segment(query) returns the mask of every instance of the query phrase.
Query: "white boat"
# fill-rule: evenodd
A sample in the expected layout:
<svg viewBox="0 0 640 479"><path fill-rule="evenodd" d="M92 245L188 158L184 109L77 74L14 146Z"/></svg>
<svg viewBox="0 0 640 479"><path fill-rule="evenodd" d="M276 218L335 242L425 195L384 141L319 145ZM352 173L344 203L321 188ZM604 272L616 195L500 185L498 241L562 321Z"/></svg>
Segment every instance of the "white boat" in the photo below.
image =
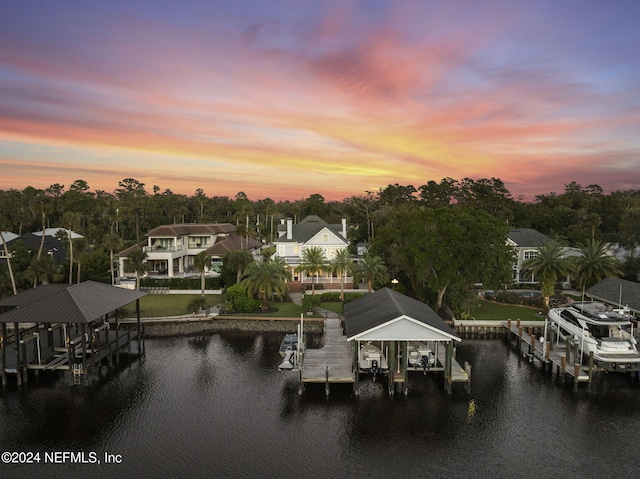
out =
<svg viewBox="0 0 640 479"><path fill-rule="evenodd" d="M580 351L587 356L593 351L595 365L602 368L615 371L633 371L640 370L640 357L633 334L633 328L632 317L628 309L615 309L600 302L583 301L573 303L569 306L551 309L548 314L552 324L557 325L559 334L563 337L568 338L577 343Z"/></svg>
<svg viewBox="0 0 640 479"><path fill-rule="evenodd" d="M298 346L298 338L297 334L287 334L281 343L279 350L280 356L284 357L288 351L296 351Z"/></svg>
<svg viewBox="0 0 640 479"><path fill-rule="evenodd" d="M375 378L378 373L386 372L388 369L388 364L385 356L381 350L376 346L370 343L368 343L361 346L359 352L359 371L366 373L372 373Z"/></svg>
<svg viewBox="0 0 640 479"><path fill-rule="evenodd" d="M422 342L409 342L408 347L408 359L409 367L416 369L421 369L426 373L430 367L435 366L436 358L432 348L429 345Z"/></svg>
<svg viewBox="0 0 640 479"><path fill-rule="evenodd" d="M296 350L288 350L285 355L280 365L278 366L279 370L293 370L295 366L296 360Z"/></svg>

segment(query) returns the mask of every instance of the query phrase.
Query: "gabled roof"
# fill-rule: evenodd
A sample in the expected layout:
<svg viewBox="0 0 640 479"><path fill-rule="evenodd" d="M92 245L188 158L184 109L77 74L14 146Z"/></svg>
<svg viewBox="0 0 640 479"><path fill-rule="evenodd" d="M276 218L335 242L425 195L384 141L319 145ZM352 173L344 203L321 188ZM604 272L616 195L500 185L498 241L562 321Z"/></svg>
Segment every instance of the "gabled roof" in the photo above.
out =
<svg viewBox="0 0 640 479"><path fill-rule="evenodd" d="M345 305L345 327L348 340L358 339L365 333L401 320L407 323L411 323L415 331L417 327L439 332L441 336L460 341L460 339L452 329L427 305L388 288L384 288L371 294L366 295ZM424 339L416 337L406 339Z"/></svg>
<svg viewBox="0 0 640 479"><path fill-rule="evenodd" d="M146 295L146 292L128 290L92 281L88 281L75 285L42 285L14 296L6 298L0 301L0 306L18 306L13 309L0 315L0 323L28 323L39 322L62 323L90 323Z"/></svg>
<svg viewBox="0 0 640 479"><path fill-rule="evenodd" d="M18 238L18 235L14 233L7 231L2 231L2 235L4 239L7 243L11 242L13 239ZM0 239L0 245L1 247L4 243L1 237Z"/></svg>
<svg viewBox="0 0 640 479"><path fill-rule="evenodd" d="M508 238L515 243L516 247L527 247L536 248L541 246L552 239L534 229L528 228L512 229L508 234Z"/></svg>
<svg viewBox="0 0 640 479"><path fill-rule="evenodd" d="M67 228L57 227L55 228L46 228L44 231L45 236L57 237L58 232L63 231L66 236L69 230ZM77 233L71 230L71 236L72 240L77 239L84 238L84 236ZM43 233L42 231L32 233L36 236L41 237Z"/></svg>
<svg viewBox="0 0 640 479"><path fill-rule="evenodd" d="M215 243L205 251L211 256L223 256L230 251L241 250L249 250L261 247L261 243L258 241L251 238L244 238L239 236L234 233L232 233L227 236L223 236L217 237Z"/></svg>
<svg viewBox="0 0 640 479"><path fill-rule="evenodd" d="M229 233L235 231L235 226L228 223L202 224L186 223L188 224L181 224L163 225L155 228L147 232L146 236L148 237L155 236L174 237L190 235L213 235Z"/></svg>
<svg viewBox="0 0 640 479"><path fill-rule="evenodd" d="M325 221L316 215L309 215L298 223L292 225L292 239L287 239L285 234L277 239L273 242L287 242L306 243L323 229L326 228L333 233L345 244L347 244L347 240L342 235L342 224L330 224ZM281 224L278 229L282 228Z"/></svg>
<svg viewBox="0 0 640 479"><path fill-rule="evenodd" d="M585 293L589 296L595 299L607 302L614 305L628 306L636 312L640 312L640 283L636 283L631 281L617 278L606 278L590 288Z"/></svg>

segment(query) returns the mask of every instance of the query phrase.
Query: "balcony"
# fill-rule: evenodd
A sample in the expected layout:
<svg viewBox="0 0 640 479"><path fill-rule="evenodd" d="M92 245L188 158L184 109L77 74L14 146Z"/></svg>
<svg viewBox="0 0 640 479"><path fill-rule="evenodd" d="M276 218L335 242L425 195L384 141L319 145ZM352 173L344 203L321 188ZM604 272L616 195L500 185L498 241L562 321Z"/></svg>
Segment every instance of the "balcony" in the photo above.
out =
<svg viewBox="0 0 640 479"><path fill-rule="evenodd" d="M159 246L144 246L143 251L147 253L154 252L158 252L162 253L167 252L174 252L179 251L183 248L174 246L169 247Z"/></svg>

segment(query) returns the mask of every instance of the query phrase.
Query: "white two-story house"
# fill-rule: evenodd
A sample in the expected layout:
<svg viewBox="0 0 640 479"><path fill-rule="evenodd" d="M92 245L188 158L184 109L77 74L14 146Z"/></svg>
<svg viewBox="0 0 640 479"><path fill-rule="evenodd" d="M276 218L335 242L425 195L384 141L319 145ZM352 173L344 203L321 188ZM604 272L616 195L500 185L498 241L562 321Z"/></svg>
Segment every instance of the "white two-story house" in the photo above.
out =
<svg viewBox="0 0 640 479"><path fill-rule="evenodd" d="M346 219L342 219L342 224L329 224L316 215L310 215L294 225L291 219L283 220L278 229L279 236L274 242L276 256L284 259L292 271L292 281L311 281L311 278L307 278L296 270L301 263L304 250L310 247L321 247L327 260L331 261L338 250L346 249L349 243L347 237L347 226ZM321 282L329 282L333 280L330 272L325 272L318 277Z"/></svg>
<svg viewBox="0 0 640 479"><path fill-rule="evenodd" d="M151 230L146 234L147 240L118 253L120 278L128 274L125 271L125 261L133 248L142 248L147 255L146 261L148 265L147 274L156 275L177 276L182 277L191 273L199 273L193 268L194 257L204 250L212 258L213 264L212 271L219 271L222 259L227 252L242 249L247 250L257 257L260 252L261 244L256 240L239 237L235 232L235 226L228 223L220 224L177 224L160 226Z"/></svg>

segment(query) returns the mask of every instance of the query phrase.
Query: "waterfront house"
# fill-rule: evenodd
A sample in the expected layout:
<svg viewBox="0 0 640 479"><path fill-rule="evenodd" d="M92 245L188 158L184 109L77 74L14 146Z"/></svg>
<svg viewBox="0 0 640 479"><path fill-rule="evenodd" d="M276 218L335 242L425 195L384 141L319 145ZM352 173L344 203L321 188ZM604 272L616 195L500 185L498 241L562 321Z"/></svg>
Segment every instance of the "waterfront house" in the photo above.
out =
<svg viewBox="0 0 640 479"><path fill-rule="evenodd" d="M532 284L538 281L529 273L522 271L522 265L524 261L538 255L538 248L542 246L552 239L534 229L528 228L511 229L508 235L507 244L513 248L516 256L516 260L513 266L513 284Z"/></svg>
<svg viewBox="0 0 640 479"><path fill-rule="evenodd" d="M148 275L156 275L171 277L181 277L199 273L193 268L194 257L204 250L212 259L213 265L209 272L218 273L222 263L222 259L227 252L238 250L246 250L258 258L260 251L261 243L253 239L238 236L234 225L227 223L217 224L176 224L159 226L147 232L145 241L124 250L117 254L119 265L119 277L128 276L124 266L128 255L134 248L141 248L147 253Z"/></svg>
<svg viewBox="0 0 640 479"><path fill-rule="evenodd" d="M283 220L278 228L278 237L274 242L276 257L283 258L292 271L292 281L311 282L313 278L307 278L304 274L297 271L297 267L301 264L304 250L311 247L321 247L328 262L332 260L337 251L347 248L349 243L347 237L347 221L343 218L341 224L330 224L315 215L310 215L294 225L291 219ZM332 275L328 272L322 272L319 277L319 282L333 282Z"/></svg>

